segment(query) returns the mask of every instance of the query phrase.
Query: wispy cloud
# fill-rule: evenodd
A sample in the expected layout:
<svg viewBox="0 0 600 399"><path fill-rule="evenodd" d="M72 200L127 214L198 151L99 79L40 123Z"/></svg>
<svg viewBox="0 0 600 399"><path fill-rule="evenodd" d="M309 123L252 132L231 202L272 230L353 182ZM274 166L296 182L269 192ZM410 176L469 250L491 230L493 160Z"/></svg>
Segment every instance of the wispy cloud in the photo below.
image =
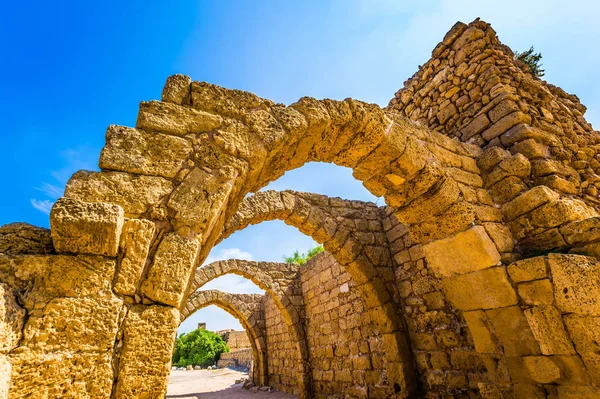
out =
<svg viewBox="0 0 600 399"><path fill-rule="evenodd" d="M207 290L211 289L218 290L225 292L236 293L265 293L258 286L251 281L243 277L232 274L228 274L210 281L201 288L201 290ZM235 259L253 260L253 255L250 253L234 247L235 248L227 248L217 249L216 255L211 253L204 263L204 265L220 260Z"/></svg>
<svg viewBox="0 0 600 399"><path fill-rule="evenodd" d="M98 156L97 151L86 148L80 148L76 149L68 149L61 152L60 155L64 162L62 167L56 170L50 170L48 174L51 180L50 182L41 182L39 187L34 188L43 193L48 199L40 199L34 198L30 199L31 205L37 210L48 215L54 202L63 195L65 186L69 178L77 171L82 169L89 170L97 170L97 162Z"/></svg>
<svg viewBox="0 0 600 399"><path fill-rule="evenodd" d="M54 202L49 200L43 200L31 199L30 202L33 207L39 211L45 214L49 214Z"/></svg>

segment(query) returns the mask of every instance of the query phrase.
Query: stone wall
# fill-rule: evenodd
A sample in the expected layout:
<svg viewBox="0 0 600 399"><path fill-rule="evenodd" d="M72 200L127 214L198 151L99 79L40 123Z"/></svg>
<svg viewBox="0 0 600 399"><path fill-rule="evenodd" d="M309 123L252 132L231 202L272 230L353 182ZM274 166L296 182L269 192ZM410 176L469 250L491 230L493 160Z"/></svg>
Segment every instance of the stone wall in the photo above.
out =
<svg viewBox="0 0 600 399"><path fill-rule="evenodd" d="M247 348L245 349L237 349L226 353L222 353L217 363L217 367L222 368L235 368L242 367L251 370L253 369L254 354L252 348Z"/></svg>
<svg viewBox="0 0 600 399"><path fill-rule="evenodd" d="M231 350L250 348L251 346L247 333L244 331L237 331L231 330L233 331L224 331L226 332L219 331L217 332L225 341L230 349Z"/></svg>
<svg viewBox="0 0 600 399"><path fill-rule="evenodd" d="M267 364L269 375L269 384L276 389L292 393L298 393L298 369L301 362L296 344L290 336L288 328L281 314L272 297L266 296L263 301L265 310L266 322Z"/></svg>

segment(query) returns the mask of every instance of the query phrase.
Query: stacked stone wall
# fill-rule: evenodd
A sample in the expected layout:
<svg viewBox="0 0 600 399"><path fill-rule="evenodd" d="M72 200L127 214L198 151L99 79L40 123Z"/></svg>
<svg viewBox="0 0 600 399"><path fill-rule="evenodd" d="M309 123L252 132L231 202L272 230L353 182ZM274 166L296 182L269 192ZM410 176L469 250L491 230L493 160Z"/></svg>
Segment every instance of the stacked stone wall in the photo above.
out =
<svg viewBox="0 0 600 399"><path fill-rule="evenodd" d="M297 343L291 338L288 327L272 297L264 296L263 301L265 311L266 321L267 365L269 376L269 383L273 388L287 392L294 393L298 393L298 367L301 362L298 351Z"/></svg>
<svg viewBox="0 0 600 399"><path fill-rule="evenodd" d="M237 349L226 353L222 353L217 363L217 367L222 368L235 368L242 367L251 370L253 365L254 357L253 353L252 348L248 348L244 349Z"/></svg>

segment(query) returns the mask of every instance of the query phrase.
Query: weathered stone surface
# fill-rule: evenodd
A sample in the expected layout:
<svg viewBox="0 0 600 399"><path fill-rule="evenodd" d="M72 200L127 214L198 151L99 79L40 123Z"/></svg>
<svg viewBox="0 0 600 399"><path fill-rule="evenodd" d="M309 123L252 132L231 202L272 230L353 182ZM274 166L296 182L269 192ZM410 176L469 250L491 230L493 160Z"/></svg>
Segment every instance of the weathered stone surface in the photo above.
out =
<svg viewBox="0 0 600 399"><path fill-rule="evenodd" d="M600 388L589 386L571 386L559 385L557 388L560 399L595 399L600 397Z"/></svg>
<svg viewBox="0 0 600 399"><path fill-rule="evenodd" d="M201 133L211 131L220 127L222 120L220 116L197 110L190 107L186 107L164 102L151 101L149 102L141 102L136 127L150 132L154 131L183 136L189 133Z"/></svg>
<svg viewBox="0 0 600 399"><path fill-rule="evenodd" d="M54 252L51 234L49 229L41 228L25 223L13 223L0 226L0 254L12 255L25 254L46 254Z"/></svg>
<svg viewBox="0 0 600 399"><path fill-rule="evenodd" d="M517 303L517 296L508 279L505 267L496 267L454 277L446 278L442 282L448 300L452 302L455 307L461 310L491 309L500 307L513 305Z"/></svg>
<svg viewBox="0 0 600 399"><path fill-rule="evenodd" d="M550 358L542 356L525 356L524 361L525 365L531 377L537 382L545 384L555 382L561 378L561 372L559 367Z"/></svg>
<svg viewBox="0 0 600 399"><path fill-rule="evenodd" d="M482 226L475 226L468 230L457 234L451 237L431 242L423 246L426 258L430 266L439 278L449 277L467 273L497 265L500 260L500 255L494 244L490 239Z"/></svg>
<svg viewBox="0 0 600 399"><path fill-rule="evenodd" d="M123 346L120 357L116 390L116 397L125 399L152 398L164 397L166 391L167 379L170 369L173 344L180 318L177 309L161 306L147 306L136 305L131 308L127 315L123 337Z"/></svg>
<svg viewBox="0 0 600 399"><path fill-rule="evenodd" d="M161 98L163 102L167 102L177 104L183 104L185 100L189 97L191 88L191 78L187 76L179 74L176 74L168 77L162 92Z"/></svg>
<svg viewBox="0 0 600 399"><path fill-rule="evenodd" d="M596 259L590 257L575 255L549 254L548 260L552 274L556 303L559 310L564 313L572 313L585 314L597 316L600 315L600 271L600 262Z"/></svg>
<svg viewBox="0 0 600 399"><path fill-rule="evenodd" d="M158 203L161 199L171 193L174 187L172 182L161 177L138 175L132 175L128 173L116 172L97 172L79 171L73 175L67 184L65 191L65 197L87 202L104 202L119 205L123 208L126 217L138 217L149 209L151 205Z"/></svg>
<svg viewBox="0 0 600 399"><path fill-rule="evenodd" d="M518 284L517 289L519 295L525 304L530 305L549 305L554 302L554 298L552 282L548 279L538 280L529 282L525 282Z"/></svg>
<svg viewBox="0 0 600 399"><path fill-rule="evenodd" d="M493 185L508 177L513 176L523 179L528 179L531 171L531 166L529 161L522 154L517 154L502 161L487 174L484 176L484 180L486 187L492 186Z"/></svg>
<svg viewBox="0 0 600 399"><path fill-rule="evenodd" d="M129 219L125 221L122 232L120 246L121 252L121 258L115 280L114 288L115 292L131 296L135 294L136 289L139 284L155 229L154 223L146 220Z"/></svg>
<svg viewBox="0 0 600 399"><path fill-rule="evenodd" d="M512 306L503 308L487 310L486 314L489 318L497 336L503 346L505 356L535 355L540 353L539 345L535 339L524 315L519 306Z"/></svg>
<svg viewBox="0 0 600 399"><path fill-rule="evenodd" d="M510 277L514 282L519 282L535 280L546 278L548 274L548 270L546 257L542 256L521 260L514 263L508 266L507 270Z"/></svg>
<svg viewBox="0 0 600 399"><path fill-rule="evenodd" d="M124 212L120 206L106 203L89 203L71 199L61 198L55 203L50 214L50 220L53 242L57 252L68 253L92 254L110 256L116 256L121 232L124 220Z"/></svg>
<svg viewBox="0 0 600 399"><path fill-rule="evenodd" d="M11 380L11 372L12 368L8 358L6 355L0 354L0 398L4 399L8 398L8 394Z"/></svg>
<svg viewBox="0 0 600 399"><path fill-rule="evenodd" d="M155 133L149 133L142 130L110 125L106 133L106 144L101 153L99 165L102 170L114 170L144 175L159 176L173 179L186 162L192 151L192 144L187 140L183 138Z"/></svg>
<svg viewBox="0 0 600 399"><path fill-rule="evenodd" d="M198 240L192 240L182 237L176 233L169 233L163 239L159 245L152 264L142 285L142 293L149 298L155 301L168 305L179 307L183 298L185 288L194 268L200 244Z"/></svg>
<svg viewBox="0 0 600 399"><path fill-rule="evenodd" d="M204 171L205 170L195 167L186 177L173 193L170 198L167 204L168 207L174 215L174 219L173 223L175 227L182 235L187 236L193 233L209 233L210 230L218 215L223 209L227 202L230 193L232 189L232 183L230 179Z"/></svg>
<svg viewBox="0 0 600 399"><path fill-rule="evenodd" d="M565 330L560 313L554 306L535 306L524 311L529 325L530 326L534 336L539 343L542 354L547 355L567 355L574 354L573 346Z"/></svg>
<svg viewBox="0 0 600 399"><path fill-rule="evenodd" d="M561 227L560 231L569 245L577 246L594 241L600 240L600 217L592 217L573 222Z"/></svg>
<svg viewBox="0 0 600 399"><path fill-rule="evenodd" d="M600 384L600 317L582 316L574 314L564 316L564 321L578 353L582 358L593 382L596 385Z"/></svg>
<svg viewBox="0 0 600 399"><path fill-rule="evenodd" d="M503 205L502 210L508 220L512 220L548 202L556 200L560 197L559 194L544 186L536 186L522 194L513 200Z"/></svg>
<svg viewBox="0 0 600 399"><path fill-rule="evenodd" d="M16 347L22 337L22 329L25 317L25 310L19 306L12 291L8 285L0 283L0 355L7 353ZM2 386L2 378L0 373L0 386Z"/></svg>
<svg viewBox="0 0 600 399"><path fill-rule="evenodd" d="M462 312L470 332L473 338L476 350L481 353L499 353L500 351L497 341L490 330L491 325L484 311L471 311L467 312Z"/></svg>

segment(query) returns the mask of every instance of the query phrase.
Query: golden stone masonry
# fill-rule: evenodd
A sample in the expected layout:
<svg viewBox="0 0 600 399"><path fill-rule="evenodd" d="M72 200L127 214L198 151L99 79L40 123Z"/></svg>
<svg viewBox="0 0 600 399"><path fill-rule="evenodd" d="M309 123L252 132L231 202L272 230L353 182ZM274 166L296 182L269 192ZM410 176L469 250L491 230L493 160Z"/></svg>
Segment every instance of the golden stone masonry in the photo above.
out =
<svg viewBox="0 0 600 399"><path fill-rule="evenodd" d="M20 223L0 227L0 398L82 398L151 399L165 396L175 335L180 322L201 307L216 304L239 318L248 335L247 362L251 364L254 383L297 394L302 398L389 398L588 399L600 397L600 136L583 117L586 109L576 97L533 76L498 39L491 26L478 19L470 24L457 23L434 49L431 57L384 108L352 99L340 101L303 98L289 106L177 75L168 78L160 101L142 102L135 128L109 125L99 163L101 172L77 171L52 209L50 231ZM304 265L232 260L202 265L212 247L231 234L252 224L279 219L324 245L325 251ZM259 191L270 182L312 160L348 167L372 194L385 197L386 206L292 191ZM266 295L232 294L198 289L214 278L232 273L247 277L266 291Z"/></svg>

